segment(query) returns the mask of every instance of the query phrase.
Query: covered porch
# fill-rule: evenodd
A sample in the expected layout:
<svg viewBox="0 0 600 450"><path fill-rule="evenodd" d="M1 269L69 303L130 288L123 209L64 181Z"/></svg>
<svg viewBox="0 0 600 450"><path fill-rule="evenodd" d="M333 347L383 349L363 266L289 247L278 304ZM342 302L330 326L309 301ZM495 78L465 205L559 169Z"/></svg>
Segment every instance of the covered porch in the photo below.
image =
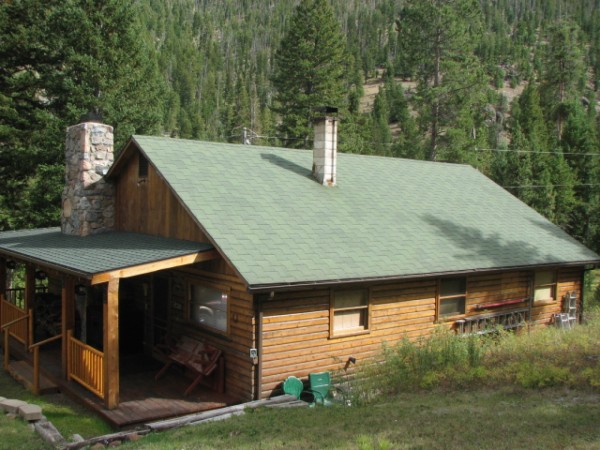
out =
<svg viewBox="0 0 600 450"><path fill-rule="evenodd" d="M4 369L18 359L32 365L32 391L40 392L39 373L46 376L64 392L82 401L116 426L121 427L140 422L221 407L234 401L225 395L198 388L186 398L182 393L189 382L182 371L172 370L157 383L153 379L161 364L154 356L154 346L168 334L159 296L167 296L168 285L153 283L153 273L213 259L218 255L210 244L168 239L132 233L109 232L83 238L64 235L57 229L0 233L0 328L3 332ZM20 278L23 286L15 287L15 280Z"/></svg>
<svg viewBox="0 0 600 450"><path fill-rule="evenodd" d="M153 379L163 363L144 355L126 356L120 359L120 398L119 405L112 409L107 409L102 398L94 394L74 380L69 381L62 376L60 360L60 345L46 345L42 350L40 356L41 375L57 386L60 391L71 398L85 405L117 429L126 428L156 420L190 414L224 407L236 403L236 400L225 393L219 393L201 386L186 396L182 392L191 381L182 370L175 369L170 371L158 382ZM12 355L16 358L11 362L27 361L32 369L32 354L23 350L23 346L13 342Z"/></svg>

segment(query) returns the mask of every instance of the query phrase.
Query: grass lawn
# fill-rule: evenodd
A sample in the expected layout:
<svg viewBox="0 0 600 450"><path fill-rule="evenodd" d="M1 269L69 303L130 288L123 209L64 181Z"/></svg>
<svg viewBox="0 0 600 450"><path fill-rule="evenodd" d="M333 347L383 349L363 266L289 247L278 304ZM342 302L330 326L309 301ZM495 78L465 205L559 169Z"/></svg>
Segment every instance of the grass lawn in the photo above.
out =
<svg viewBox="0 0 600 450"><path fill-rule="evenodd" d="M6 415L0 413L0 448L3 449L25 450L48 449L52 447L46 445L39 435L28 426L27 423L17 418L13 419L9 419Z"/></svg>
<svg viewBox="0 0 600 450"><path fill-rule="evenodd" d="M125 444L120 448L153 449L227 449L236 448L259 449L441 449L526 449L600 449L600 397L598 393L567 390L563 389L537 390L480 390L464 392L433 391L421 393L404 393L368 406L294 409L259 409L225 421L182 428L168 432L152 434L134 443Z"/></svg>
<svg viewBox="0 0 600 450"><path fill-rule="evenodd" d="M85 437L91 437L112 432L110 426L95 415L91 414L89 410L60 394L51 394L40 396L36 396L19 384L9 375L0 368L0 396L17 399L41 406L44 414L67 440L72 435L77 433ZM35 432L30 431L25 423L19 419L9 419L4 415L0 414L0 449L32 449L45 448L42 441ZM8 440L14 437L14 441Z"/></svg>

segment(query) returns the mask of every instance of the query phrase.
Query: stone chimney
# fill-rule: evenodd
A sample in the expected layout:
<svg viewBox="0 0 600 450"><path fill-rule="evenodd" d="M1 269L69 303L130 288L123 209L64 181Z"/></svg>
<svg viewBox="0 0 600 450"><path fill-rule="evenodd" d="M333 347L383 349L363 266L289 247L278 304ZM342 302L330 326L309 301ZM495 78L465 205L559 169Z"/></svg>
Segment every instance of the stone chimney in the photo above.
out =
<svg viewBox="0 0 600 450"><path fill-rule="evenodd" d="M326 114L314 121L313 167L312 171L314 176L318 182L325 186L334 186L336 182L337 146L337 118L328 114L337 113L337 108L327 107L319 109Z"/></svg>
<svg viewBox="0 0 600 450"><path fill-rule="evenodd" d="M61 230L63 234L79 236L84 236L114 229L114 186L106 181L104 177L114 160L113 127L92 121L78 124L67 129L65 150L66 158L65 185L62 196Z"/></svg>

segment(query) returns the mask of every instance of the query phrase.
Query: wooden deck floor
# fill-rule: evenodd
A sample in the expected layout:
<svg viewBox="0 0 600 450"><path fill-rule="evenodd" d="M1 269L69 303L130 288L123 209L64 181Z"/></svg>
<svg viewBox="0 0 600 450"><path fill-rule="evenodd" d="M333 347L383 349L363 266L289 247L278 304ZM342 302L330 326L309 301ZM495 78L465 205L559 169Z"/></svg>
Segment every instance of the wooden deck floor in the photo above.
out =
<svg viewBox="0 0 600 450"><path fill-rule="evenodd" d="M227 395L214 392L202 386L198 386L189 396L183 396L184 391L191 382L179 368L171 368L157 383L153 377L162 365L158 361L139 355L128 358L123 358L120 362L120 402L118 407L112 410L105 409L102 399L93 394L74 381L66 381L60 374L59 348L53 348L40 352L42 372L59 387L60 391L90 408L116 428L128 428L142 423L220 408L238 403L235 399ZM11 355L30 361L30 354L20 351L11 351Z"/></svg>

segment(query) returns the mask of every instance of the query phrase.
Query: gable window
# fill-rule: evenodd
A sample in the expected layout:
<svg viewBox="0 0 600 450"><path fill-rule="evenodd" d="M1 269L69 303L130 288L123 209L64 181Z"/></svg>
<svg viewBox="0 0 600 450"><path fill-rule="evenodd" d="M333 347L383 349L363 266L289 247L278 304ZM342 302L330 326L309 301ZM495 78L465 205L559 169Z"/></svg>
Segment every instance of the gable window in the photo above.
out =
<svg viewBox="0 0 600 450"><path fill-rule="evenodd" d="M330 335L337 335L359 333L368 330L369 297L367 289L357 289L353 290L336 290L332 292L330 311Z"/></svg>
<svg viewBox="0 0 600 450"><path fill-rule="evenodd" d="M534 302L554 301L556 298L556 271L536 271L534 277Z"/></svg>
<svg viewBox="0 0 600 450"><path fill-rule="evenodd" d="M138 178L143 179L147 178L148 176L148 161L146 157L140 153L139 155L138 164Z"/></svg>
<svg viewBox="0 0 600 450"><path fill-rule="evenodd" d="M455 278L451 278L441 279L439 283L438 304L438 316L441 318L465 314L466 302L466 277L457 277Z"/></svg>
<svg viewBox="0 0 600 450"><path fill-rule="evenodd" d="M193 323L222 332L227 332L228 328L228 312L229 294L228 289L215 285L190 283L190 292L188 318Z"/></svg>

